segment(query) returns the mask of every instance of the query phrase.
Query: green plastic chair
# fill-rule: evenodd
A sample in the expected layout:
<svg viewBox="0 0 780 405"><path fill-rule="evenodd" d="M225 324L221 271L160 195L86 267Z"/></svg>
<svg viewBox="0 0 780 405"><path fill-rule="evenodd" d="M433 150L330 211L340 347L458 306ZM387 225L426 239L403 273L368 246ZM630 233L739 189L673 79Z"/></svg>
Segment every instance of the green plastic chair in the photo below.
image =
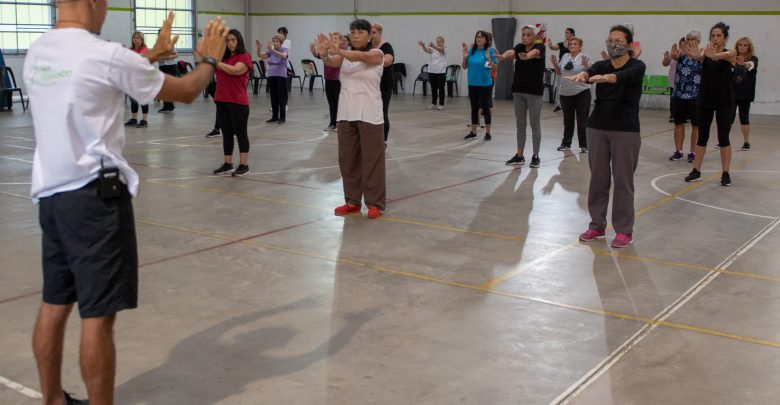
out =
<svg viewBox="0 0 780 405"><path fill-rule="evenodd" d="M645 76L647 79L647 83L644 87L643 94L664 95L670 95L670 89L668 80L668 76L664 75L652 75L650 76Z"/></svg>

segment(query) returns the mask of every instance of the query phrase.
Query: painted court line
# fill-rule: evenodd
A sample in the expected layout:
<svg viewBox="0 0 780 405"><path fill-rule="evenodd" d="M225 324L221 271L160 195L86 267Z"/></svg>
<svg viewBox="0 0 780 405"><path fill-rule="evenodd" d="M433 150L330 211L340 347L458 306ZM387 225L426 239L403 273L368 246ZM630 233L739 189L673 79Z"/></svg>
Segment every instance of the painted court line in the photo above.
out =
<svg viewBox="0 0 780 405"><path fill-rule="evenodd" d="M719 276L721 272L710 272L673 303L656 315L651 322L646 324L630 338L571 386L552 401L551 404L564 404L573 399L596 381L602 375L610 369L626 354L641 342L658 326L667 326L678 329L703 332L694 326L690 328L686 325L665 321L681 308ZM760 241L774 230L780 223L780 217L775 217L768 225L725 259L715 268L725 270L751 249ZM756 339L746 340L742 336L727 334L717 334L707 330L707 334L754 343L764 344L769 342L757 341ZM780 348L780 343L776 342L768 346Z"/></svg>
<svg viewBox="0 0 780 405"><path fill-rule="evenodd" d="M35 390L1 376L0 377L0 383L8 388L28 397L35 399L42 399L42 394Z"/></svg>

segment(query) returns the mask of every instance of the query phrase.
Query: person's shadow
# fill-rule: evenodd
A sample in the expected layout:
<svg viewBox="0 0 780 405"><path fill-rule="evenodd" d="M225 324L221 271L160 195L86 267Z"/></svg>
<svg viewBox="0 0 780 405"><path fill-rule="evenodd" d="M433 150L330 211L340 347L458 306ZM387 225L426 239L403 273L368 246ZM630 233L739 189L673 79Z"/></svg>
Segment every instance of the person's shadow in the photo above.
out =
<svg viewBox="0 0 780 405"><path fill-rule="evenodd" d="M543 195L551 195L556 185L561 187L564 191L576 193L576 201L578 206L582 209L585 215L589 215L587 208L587 198L589 186L590 175L587 158L584 154L576 154L570 158L559 159L558 174L551 176L547 183L542 189ZM576 217L570 219L576 221L581 219L582 212L575 212ZM588 175L583 177L582 173L575 173L575 171L580 171Z"/></svg>
<svg viewBox="0 0 780 405"><path fill-rule="evenodd" d="M298 310L311 309L321 306L322 297L310 296L292 303L228 319L186 338L177 344L163 364L140 375L116 388L117 403L178 404L198 403L203 404L212 404L239 393L248 386L263 380L300 371L341 351L359 331L363 325L373 319L380 311L368 308L357 312L345 313L338 322L341 326L331 337L306 352L286 357L270 355L266 352L282 348L301 332L290 326L263 326L263 319Z"/></svg>

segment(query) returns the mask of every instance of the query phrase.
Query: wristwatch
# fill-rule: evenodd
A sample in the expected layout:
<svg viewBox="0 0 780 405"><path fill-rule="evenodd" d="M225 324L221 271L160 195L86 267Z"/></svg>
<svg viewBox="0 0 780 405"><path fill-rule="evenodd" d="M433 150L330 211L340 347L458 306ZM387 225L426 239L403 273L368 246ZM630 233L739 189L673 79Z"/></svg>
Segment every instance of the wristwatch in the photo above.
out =
<svg viewBox="0 0 780 405"><path fill-rule="evenodd" d="M200 62L203 63L209 64L210 65L216 70L218 61L215 58L206 56L207 57L202 57Z"/></svg>

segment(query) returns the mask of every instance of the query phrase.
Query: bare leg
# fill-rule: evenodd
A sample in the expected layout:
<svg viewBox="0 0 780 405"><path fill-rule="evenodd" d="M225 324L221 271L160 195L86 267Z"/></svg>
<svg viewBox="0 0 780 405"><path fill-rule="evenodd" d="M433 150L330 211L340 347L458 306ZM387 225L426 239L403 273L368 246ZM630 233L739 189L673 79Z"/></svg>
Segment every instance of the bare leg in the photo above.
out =
<svg viewBox="0 0 780 405"><path fill-rule="evenodd" d="M729 171L732 154L732 148L733 147L729 146L727 147L721 147L720 149L720 153L722 165L722 169L725 173Z"/></svg>
<svg viewBox="0 0 780 405"><path fill-rule="evenodd" d="M243 165L247 165L248 157L248 153L240 153L240 164Z"/></svg>
<svg viewBox="0 0 780 405"><path fill-rule="evenodd" d="M476 134L477 132L477 126L476 124L472 124L471 129L471 133Z"/></svg>
<svg viewBox="0 0 780 405"><path fill-rule="evenodd" d="M685 124L675 125L674 132L674 139L675 151L682 151L683 144L685 135Z"/></svg>
<svg viewBox="0 0 780 405"><path fill-rule="evenodd" d="M748 143L751 141L749 140L750 134L750 125L741 125L741 130L743 135L744 143Z"/></svg>
<svg viewBox="0 0 780 405"><path fill-rule="evenodd" d="M706 148L707 147L703 146L696 145L694 151L695 149L695 158L694 167L697 170L701 171L702 161L703 163L705 152L706 152Z"/></svg>
<svg viewBox="0 0 780 405"><path fill-rule="evenodd" d="M487 124L485 125L486 129L486 133L488 134L492 133L490 132L491 130L491 124Z"/></svg>
<svg viewBox="0 0 780 405"><path fill-rule="evenodd" d="M690 151L693 152L696 148L696 144L698 140L698 127L696 126L692 126L690 138ZM681 141L680 147L682 147L682 143Z"/></svg>
<svg viewBox="0 0 780 405"><path fill-rule="evenodd" d="M82 332L80 350L80 361L82 377L86 385L90 404L95 405L108 405L113 404L113 400L115 373L115 350L113 338L113 326L116 315L102 317L82 319Z"/></svg>
<svg viewBox="0 0 780 405"><path fill-rule="evenodd" d="M233 161L232 156L233 155L225 155L224 158L225 163L232 164Z"/></svg>
<svg viewBox="0 0 780 405"><path fill-rule="evenodd" d="M42 403L46 405L58 405L63 403L64 399L61 381L61 372L65 324L74 304L62 305L55 305L42 303L40 308L33 335L33 350L35 355L43 398Z"/></svg>

